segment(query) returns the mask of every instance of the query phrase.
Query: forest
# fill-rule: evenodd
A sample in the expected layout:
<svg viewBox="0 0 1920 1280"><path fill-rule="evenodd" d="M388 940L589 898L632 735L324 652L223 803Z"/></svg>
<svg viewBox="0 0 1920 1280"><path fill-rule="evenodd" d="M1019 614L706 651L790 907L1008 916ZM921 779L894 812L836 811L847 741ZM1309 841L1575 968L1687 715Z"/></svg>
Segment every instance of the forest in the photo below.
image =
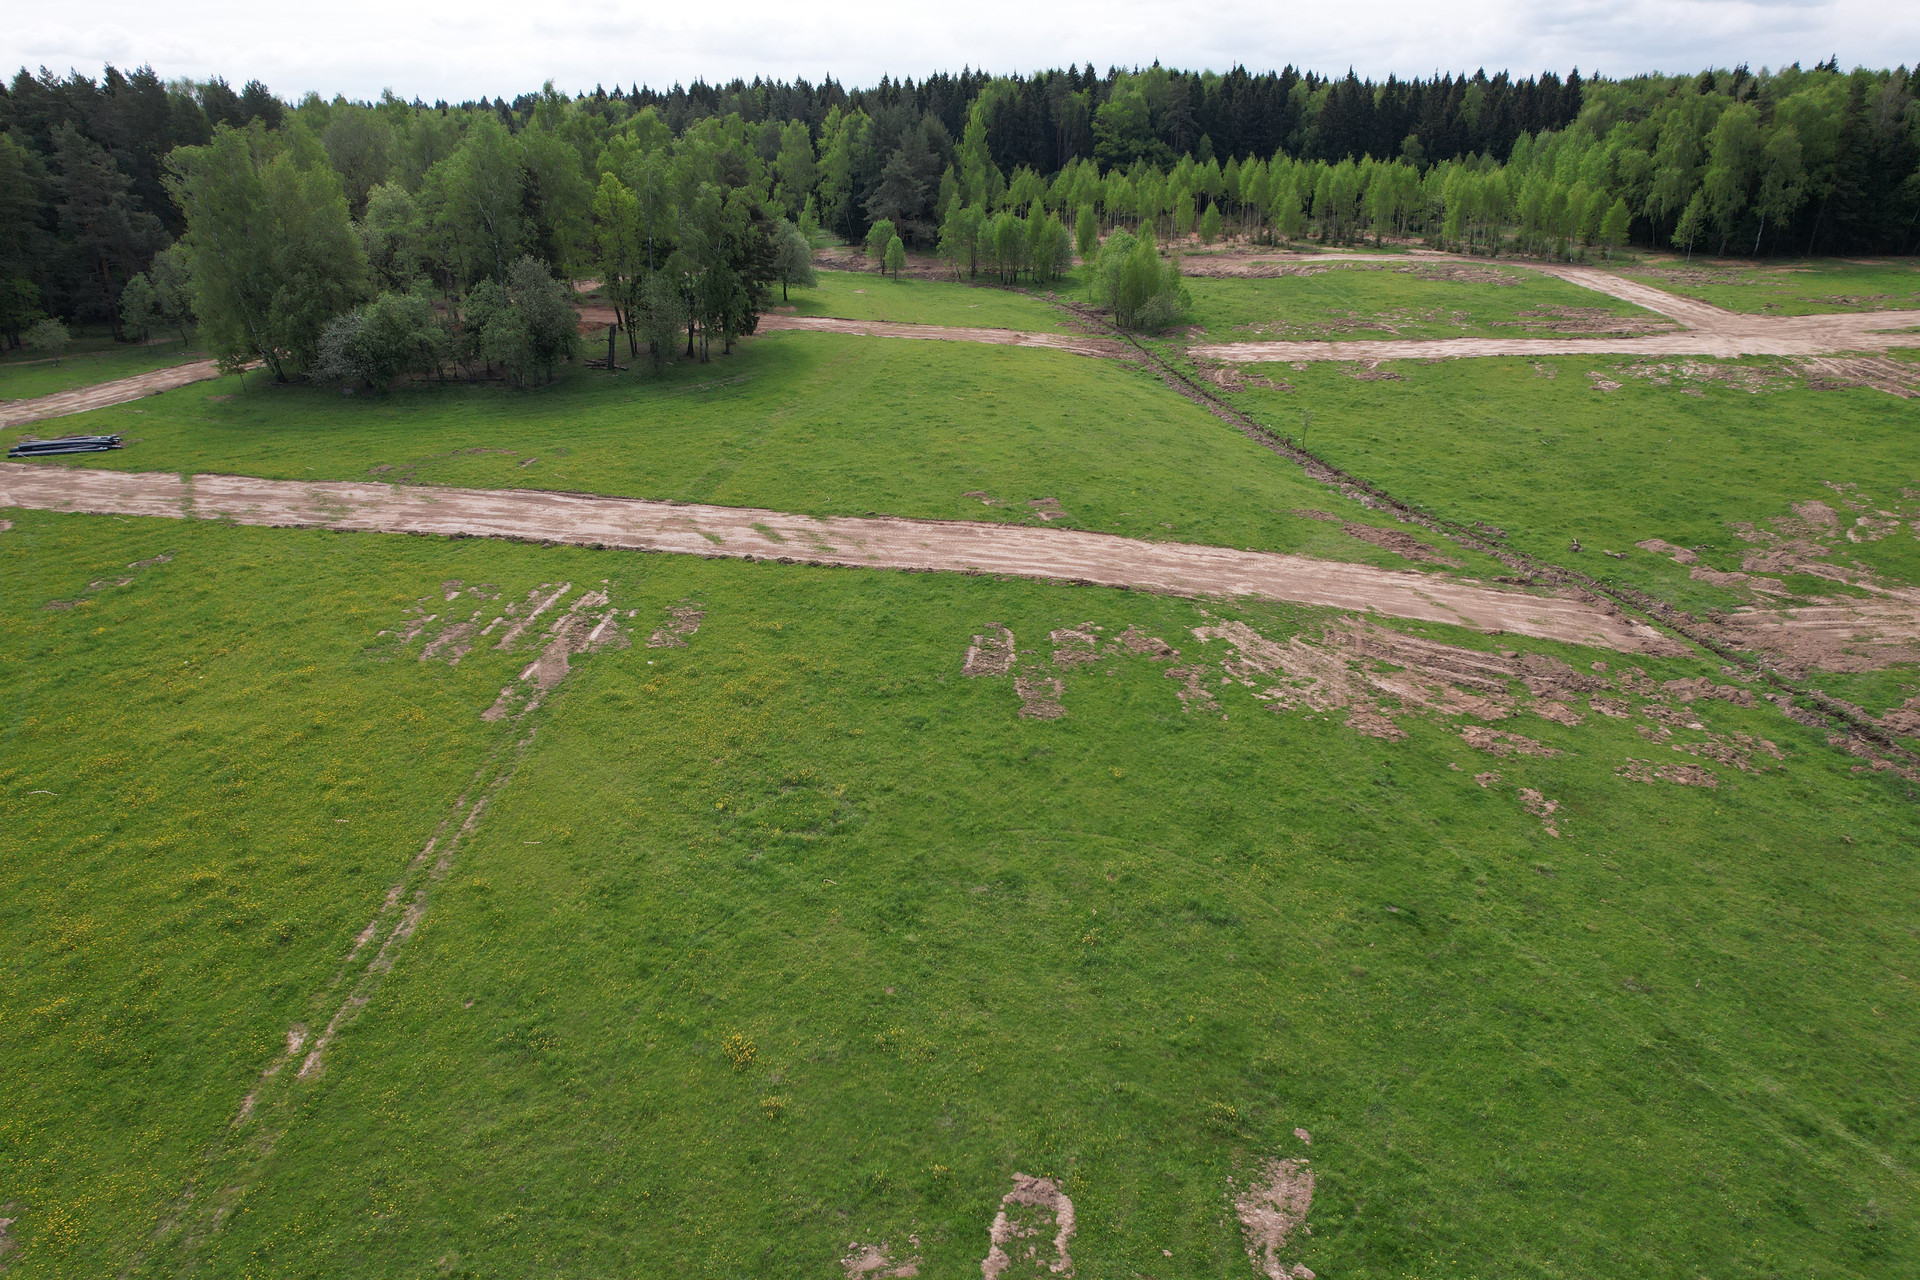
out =
<svg viewBox="0 0 1920 1280"><path fill-rule="evenodd" d="M1118 249L1100 272L1115 310L1149 327L1177 313L1176 292L1147 261L1186 238L1339 243L1412 237L1459 251L1579 258L1629 246L1751 256L1913 252L1920 247L1920 115L1908 70L1842 72L1834 63L1626 78L1455 76L1379 83L1296 72L1071 69L1011 78L970 71L849 90L830 80L556 92L460 104L307 98L290 105L259 83L162 81L152 70L19 74L0 94L0 334L14 347L38 324L107 326L122 340L193 323L221 359L369 383L478 365L524 381L574 353L565 281L598 278L624 323L629 355L701 357L751 331L776 290L807 279L811 246L822 234L865 245L883 268L893 247L939 252L954 274L1044 283L1072 264ZM1123 277L1136 280L1130 301L1110 295Z"/></svg>

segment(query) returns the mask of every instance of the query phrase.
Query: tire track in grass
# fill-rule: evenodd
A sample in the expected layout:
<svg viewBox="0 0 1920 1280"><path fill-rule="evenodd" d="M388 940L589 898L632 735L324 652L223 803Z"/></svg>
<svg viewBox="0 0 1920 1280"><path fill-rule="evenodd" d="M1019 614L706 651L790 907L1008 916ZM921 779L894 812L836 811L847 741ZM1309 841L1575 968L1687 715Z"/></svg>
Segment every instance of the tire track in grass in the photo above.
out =
<svg viewBox="0 0 1920 1280"><path fill-rule="evenodd" d="M326 1050L372 1003L406 946L416 935L431 906L433 888L450 875L462 844L472 837L492 801L511 783L537 736L534 716L570 671L569 657L625 644L621 610L609 607L605 591L583 592L548 628L539 654L503 692L494 709L527 700L511 718L513 730L499 737L422 847L387 891L366 926L356 935L334 978L311 1001L318 1011L330 1013L317 1036L302 1022L289 1027L283 1048L270 1060L237 1107L233 1118L203 1155L198 1170L170 1205L146 1243L118 1274L124 1280L147 1273L192 1274L201 1250L265 1176L268 1161L296 1117L303 1099L326 1071ZM571 588L566 586L546 598L525 622L549 608ZM359 960L376 938L380 944L363 965Z"/></svg>

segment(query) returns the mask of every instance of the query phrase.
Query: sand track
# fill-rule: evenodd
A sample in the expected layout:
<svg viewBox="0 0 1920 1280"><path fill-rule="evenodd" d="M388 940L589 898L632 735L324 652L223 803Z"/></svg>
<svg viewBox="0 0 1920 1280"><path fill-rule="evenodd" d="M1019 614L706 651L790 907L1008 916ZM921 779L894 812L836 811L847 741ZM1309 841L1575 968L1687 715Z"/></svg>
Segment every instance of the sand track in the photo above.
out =
<svg viewBox="0 0 1920 1280"><path fill-rule="evenodd" d="M1068 581L1189 596L1246 596L1504 632L1634 652L1685 653L1681 645L1607 603L1573 594L1531 594L1465 579L1279 554L1168 542L1152 542L1074 530L979 522L808 516L761 510L540 491L412 487L365 482L293 482L208 474L130 473L78 467L0 463L0 506L87 513L228 519L242 524L507 538L650 551L885 569L982 573Z"/></svg>
<svg viewBox="0 0 1920 1280"><path fill-rule="evenodd" d="M220 376L216 363L210 359L170 367L131 377L96 384L34 399L0 403L0 427L9 427L115 405Z"/></svg>
<svg viewBox="0 0 1920 1280"><path fill-rule="evenodd" d="M981 327L963 327L774 314L762 315L758 331L794 331L825 332L860 336L966 342L1059 350L1084 355L1124 358L1134 354L1124 342L1104 338Z"/></svg>

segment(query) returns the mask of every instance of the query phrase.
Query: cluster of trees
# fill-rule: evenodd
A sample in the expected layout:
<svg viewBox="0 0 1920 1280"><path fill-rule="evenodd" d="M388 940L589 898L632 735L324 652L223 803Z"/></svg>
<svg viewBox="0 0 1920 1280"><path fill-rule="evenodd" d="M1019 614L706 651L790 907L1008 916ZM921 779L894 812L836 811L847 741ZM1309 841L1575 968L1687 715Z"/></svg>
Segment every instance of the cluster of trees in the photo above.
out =
<svg viewBox="0 0 1920 1280"><path fill-rule="evenodd" d="M1448 247L1568 255L1630 243L1741 253L1909 252L1920 246L1920 113L1907 70L1843 72L1828 64L1621 80L1476 75L1378 84L1295 73L1079 70L998 79L970 71L861 89L770 82L561 96L553 91L469 104L276 100L262 85L162 83L148 69L100 78L19 75L0 94L0 332L13 344L41 317L109 325L128 337L177 327L196 312L222 350L251 353L286 373L313 363L326 325L385 294L422 293L461 332L468 297L485 280L504 290L523 257L563 280L598 275L635 355L704 354L752 330L773 289L806 281L809 237L820 228L858 244L885 226L872 257L889 270L890 246L942 250L959 271L1044 283L1066 265L1066 245L1118 229L1163 243L1190 235L1326 239L1419 235Z"/></svg>

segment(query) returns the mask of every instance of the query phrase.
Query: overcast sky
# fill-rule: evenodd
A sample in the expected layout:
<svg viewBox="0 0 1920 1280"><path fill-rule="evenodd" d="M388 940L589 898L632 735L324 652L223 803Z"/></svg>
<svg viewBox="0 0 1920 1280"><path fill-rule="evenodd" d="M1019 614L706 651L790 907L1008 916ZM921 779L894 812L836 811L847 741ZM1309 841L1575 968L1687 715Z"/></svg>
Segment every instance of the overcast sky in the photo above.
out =
<svg viewBox="0 0 1920 1280"><path fill-rule="evenodd" d="M97 74L107 61L127 69L148 62L164 77L260 79L286 99L311 91L368 98L389 87L404 98L461 100L533 90L548 78L568 92L639 81L665 88L676 81L833 76L849 86L970 66L1006 74L1090 61L1100 68L1160 62L1188 69L1276 69L1289 63L1327 73L1411 76L1478 68L1611 74L1693 71L1705 66L1810 64L1836 53L1844 65L1889 66L1920 56L1920 4L1910 0L1377 0L1358 5L1229 0L1188 8L1162 0L969 0L956 4L801 4L786 0L622 4L617 0L469 0L462 3L347 0L285 8L220 0L94 0L69 7L20 3L0 29L0 65Z"/></svg>

